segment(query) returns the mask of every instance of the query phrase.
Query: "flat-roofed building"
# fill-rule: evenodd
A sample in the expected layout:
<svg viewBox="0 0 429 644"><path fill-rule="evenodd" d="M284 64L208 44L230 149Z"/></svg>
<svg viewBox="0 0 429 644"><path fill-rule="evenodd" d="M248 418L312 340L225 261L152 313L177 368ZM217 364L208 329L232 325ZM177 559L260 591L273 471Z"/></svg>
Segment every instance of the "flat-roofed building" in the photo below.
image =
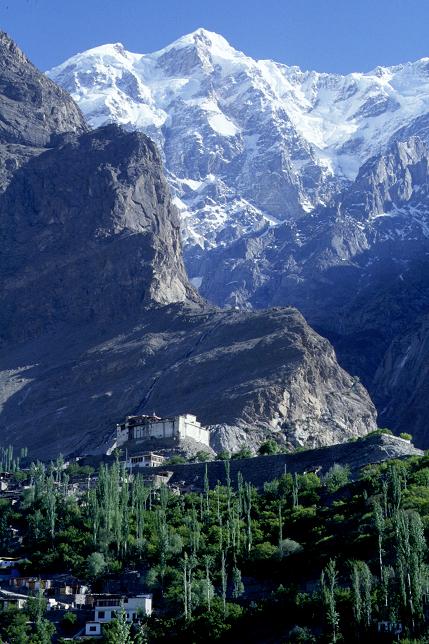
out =
<svg viewBox="0 0 429 644"><path fill-rule="evenodd" d="M127 416L124 422L117 425L115 447L119 447L128 442L137 443L157 439L175 439L179 442L187 439L191 439L205 446L209 446L209 431L203 427L194 415L190 414L186 414L173 417L162 418L155 415L149 415Z"/></svg>
<svg viewBox="0 0 429 644"><path fill-rule="evenodd" d="M123 611L125 612L126 621L130 623L137 620L140 615L150 616L152 612L152 594L139 594L134 596L116 595L94 595L94 619L86 623L85 632L85 636L100 636L102 633L102 625L110 623L113 619Z"/></svg>
<svg viewBox="0 0 429 644"><path fill-rule="evenodd" d="M130 456L126 463L127 467L131 469L137 468L156 467L162 466L165 461L165 457L161 455L157 454L153 452L146 452L144 453Z"/></svg>

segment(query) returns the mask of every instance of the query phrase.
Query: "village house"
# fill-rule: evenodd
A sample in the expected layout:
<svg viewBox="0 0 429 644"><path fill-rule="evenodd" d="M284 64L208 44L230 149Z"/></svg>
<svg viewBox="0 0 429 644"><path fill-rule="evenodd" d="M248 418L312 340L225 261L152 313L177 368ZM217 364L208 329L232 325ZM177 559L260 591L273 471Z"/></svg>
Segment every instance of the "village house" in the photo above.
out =
<svg viewBox="0 0 429 644"><path fill-rule="evenodd" d="M0 582L9 581L13 577L18 577L20 573L19 572L19 566L27 561L22 558L18 558L0 557Z"/></svg>
<svg viewBox="0 0 429 644"><path fill-rule="evenodd" d="M102 626L112 621L124 609L127 623L135 622L140 615L150 616L152 612L152 594L140 594L128 597L124 595L118 594L116 595L94 595L94 619L86 623L85 630L85 636L93 636L97 637L102 635Z"/></svg>
<svg viewBox="0 0 429 644"><path fill-rule="evenodd" d="M0 610L6 609L9 607L14 607L19 609L23 609L28 599L28 595L21 594L14 592L8 591L4 589L0 589Z"/></svg>
<svg viewBox="0 0 429 644"><path fill-rule="evenodd" d="M56 599L64 603L69 604L73 608L79 608L85 606L88 600L89 596L89 587L85 585L79 584L81 585L67 585L61 586L55 594Z"/></svg>
<svg viewBox="0 0 429 644"><path fill-rule="evenodd" d="M23 588L27 589L31 591L37 591L41 590L44 591L52 588L53 586L52 580L48 579L42 579L35 577L12 577L9 581L9 585L14 588Z"/></svg>
<svg viewBox="0 0 429 644"><path fill-rule="evenodd" d="M130 456L126 462L126 466L130 469L138 468L153 467L157 467L162 466L165 460L164 456L150 452Z"/></svg>
<svg viewBox="0 0 429 644"><path fill-rule="evenodd" d="M124 422L117 425L116 432L116 439L113 447L109 451L121 446L128 442L135 443L151 440L173 439L178 442L188 439L191 439L205 446L209 446L209 431L201 426L194 415L188 414L173 417L163 418L153 415L149 415L127 416Z"/></svg>

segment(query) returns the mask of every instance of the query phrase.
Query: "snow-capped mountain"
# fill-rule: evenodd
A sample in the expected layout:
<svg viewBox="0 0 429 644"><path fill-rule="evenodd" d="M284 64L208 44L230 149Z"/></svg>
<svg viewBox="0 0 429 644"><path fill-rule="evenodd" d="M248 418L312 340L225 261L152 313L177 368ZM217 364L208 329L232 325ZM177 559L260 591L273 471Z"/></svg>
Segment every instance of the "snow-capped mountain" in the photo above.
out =
<svg viewBox="0 0 429 644"><path fill-rule="evenodd" d="M382 422L399 431L412 431L422 445L426 437L429 406L429 371L421 366L428 363L429 270L429 58L389 68L379 67L370 72L342 75L308 72L271 61L256 61L232 48L222 37L200 29L154 54L130 54L120 45L106 45L75 56L50 72L51 77L70 91L93 126L112 121L146 131L161 148L176 202L181 210L188 272L203 296L218 304L241 308L258 308L291 305L300 309L312 327L331 340L342 365L362 380L376 401Z"/></svg>
<svg viewBox="0 0 429 644"><path fill-rule="evenodd" d="M389 68L379 67L369 73L353 73L345 76L308 71L267 60L256 61L235 49L220 35L199 29L155 53L139 54L129 52L120 44L107 44L76 55L47 74L70 92L93 127L113 121L146 131L160 147L182 217L185 241L192 245L211 247L223 244L269 222L295 219L324 203L344 185L354 180L362 163L385 148L395 138L407 138L410 134L429 133L429 58Z"/></svg>

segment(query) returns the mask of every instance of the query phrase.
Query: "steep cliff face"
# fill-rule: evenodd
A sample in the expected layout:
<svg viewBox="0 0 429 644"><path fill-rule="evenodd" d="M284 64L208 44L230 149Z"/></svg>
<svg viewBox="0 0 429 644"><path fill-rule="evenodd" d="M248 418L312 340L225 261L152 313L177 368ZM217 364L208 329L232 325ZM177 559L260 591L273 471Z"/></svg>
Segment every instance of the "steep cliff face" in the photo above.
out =
<svg viewBox="0 0 429 644"><path fill-rule="evenodd" d="M396 336L388 348L375 376L375 394L379 403L383 419L389 419L392 429L411 432L421 444L426 445L428 409L429 389L429 315L419 317L403 334Z"/></svg>
<svg viewBox="0 0 429 644"><path fill-rule="evenodd" d="M201 294L213 303L247 309L289 305L298 307L311 325L333 342L342 366L363 379L381 412L380 423L414 433L420 446L428 446L429 436L423 421L427 397L421 379L426 370L411 371L419 362L405 361L401 377L396 374L420 322L429 310L429 59L343 76L307 71L270 61L256 61L236 50L220 36L200 28L156 53L142 54L127 52L122 45L105 45L76 55L49 73L72 94L93 125L114 121L149 133L161 150L181 215L187 270ZM410 413L407 400L393 382L413 382L423 398L412 398L419 415Z"/></svg>
<svg viewBox="0 0 429 644"><path fill-rule="evenodd" d="M4 280L4 290L0 296L1 308L0 317L3 341L36 336L59 323L78 324L103 319L106 323L140 313L148 306L198 298L189 284L183 267L178 221L161 170L160 159L153 143L141 133L125 133L115 125L79 136L75 135L65 144L36 156L17 172L0 200L0 236L3 246L10 250L0 257L0 270Z"/></svg>
<svg viewBox="0 0 429 644"><path fill-rule="evenodd" d="M212 430L216 447L256 446L267 436L276 433L280 441L293 445L323 445L345 440L375 428L375 410L364 388L339 367L331 345L315 333L295 309L283 309L252 313L219 310L204 302L189 283L183 267L178 223L156 149L147 137L111 125L89 133L73 127L73 117L48 149L33 146L38 135L25 134L31 145L8 144L11 158L17 157L16 167L7 176L0 199L1 272L4 278L0 299L1 342L0 369L0 435L2 442L28 446L33 454L44 457L104 449L116 423L127 414L152 411L164 414L195 412ZM21 62L26 60L18 50L11 49Z"/></svg>

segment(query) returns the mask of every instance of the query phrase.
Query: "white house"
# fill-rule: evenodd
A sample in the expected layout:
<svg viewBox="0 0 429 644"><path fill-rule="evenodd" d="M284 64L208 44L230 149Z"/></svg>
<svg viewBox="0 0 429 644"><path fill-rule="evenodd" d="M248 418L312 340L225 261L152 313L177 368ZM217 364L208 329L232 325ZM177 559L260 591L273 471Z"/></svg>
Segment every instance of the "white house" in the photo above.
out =
<svg viewBox="0 0 429 644"><path fill-rule="evenodd" d="M179 441L189 438L204 445L209 446L209 431L201 426L194 415L190 414L187 414L174 417L163 418L153 415L127 416L124 422L117 425L115 447L118 447L129 441L134 442L142 442L146 440L157 439L175 439Z"/></svg>
<svg viewBox="0 0 429 644"><path fill-rule="evenodd" d="M28 596L21 594L5 590L6 589L0 589L0 609L6 609L9 607L13 606L19 609L24 608L28 600Z"/></svg>
<svg viewBox="0 0 429 644"><path fill-rule="evenodd" d="M126 464L128 468L132 469L136 468L157 467L162 466L165 461L165 457L161 455L151 452L148 452L139 454L130 456Z"/></svg>
<svg viewBox="0 0 429 644"><path fill-rule="evenodd" d="M86 623L85 632L85 636L98 636L102 634L102 625L111 622L124 609L127 622L132 622L136 620L140 614L149 615L152 613L152 594L140 594L138 595L129 597L122 595L107 595L95 596L94 619Z"/></svg>

